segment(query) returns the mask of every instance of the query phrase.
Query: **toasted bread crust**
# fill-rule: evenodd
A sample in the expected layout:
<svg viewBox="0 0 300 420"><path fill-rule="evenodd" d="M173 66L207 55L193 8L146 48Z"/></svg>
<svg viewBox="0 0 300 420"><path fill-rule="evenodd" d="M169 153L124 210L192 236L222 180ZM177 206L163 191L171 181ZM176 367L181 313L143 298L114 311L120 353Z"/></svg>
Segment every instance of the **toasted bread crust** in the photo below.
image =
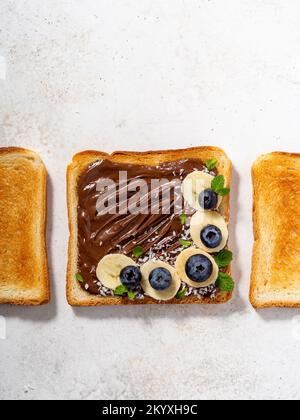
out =
<svg viewBox="0 0 300 420"><path fill-rule="evenodd" d="M47 264L47 257L45 241L46 231L46 201L47 175L45 167L39 156L34 152L20 148L13 147L9 148L0 148L0 269L1 273L0 286L0 304L29 305L41 305L47 303L50 298Z"/></svg>
<svg viewBox="0 0 300 420"><path fill-rule="evenodd" d="M164 162L176 161L181 159L192 158L197 158L204 161L210 158L217 158L219 162L219 168L220 173L224 174L227 183L230 184L232 173L232 166L231 162L226 155L223 150L213 147L197 147L188 149L148 152L125 152L123 151L115 152L110 155L104 152L90 151L86 151L76 154L73 159L67 170L67 193L69 224L70 235L69 240L68 262L67 275L67 299L69 304L73 306L104 306L127 305L156 304L200 304L225 303L232 297L232 293L220 293L215 301L208 298L199 299L198 297L192 296L180 300L175 299L165 302L159 302L146 296L143 300L132 301L121 297L104 297L92 295L82 289L76 280L78 252L77 249L77 205L78 201L77 192L77 181L79 177L90 164L98 160L107 159L113 162L150 165L159 165ZM230 198L226 196L220 210L228 222L229 221L230 207Z"/></svg>
<svg viewBox="0 0 300 420"><path fill-rule="evenodd" d="M253 249L250 294L250 300L254 308L284 307L300 308L300 248L299 244L300 234L300 153L273 152L259 157L254 164L252 170L253 188L254 192L253 207L254 247Z"/></svg>

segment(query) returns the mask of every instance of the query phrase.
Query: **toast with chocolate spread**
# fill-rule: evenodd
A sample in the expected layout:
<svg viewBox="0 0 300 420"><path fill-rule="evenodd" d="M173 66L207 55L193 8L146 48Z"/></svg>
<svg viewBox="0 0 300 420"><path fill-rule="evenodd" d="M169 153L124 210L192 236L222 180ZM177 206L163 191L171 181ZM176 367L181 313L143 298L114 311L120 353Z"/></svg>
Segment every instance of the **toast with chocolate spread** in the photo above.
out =
<svg viewBox="0 0 300 420"><path fill-rule="evenodd" d="M232 254L228 247L228 229L230 205L230 188L232 165L225 153L221 149L213 147L200 147L182 150L146 152L116 152L110 155L102 152L88 151L75 155L67 171L67 190L70 237L67 279L67 298L70 305L79 306L123 305L132 304L163 304L224 303L231 298L234 287L231 271Z"/></svg>
<svg viewBox="0 0 300 420"><path fill-rule="evenodd" d="M45 238L46 216L46 171L43 163L37 154L31 151L18 148L0 148L0 274L0 303L23 305L40 305L49 302L49 292Z"/></svg>
<svg viewBox="0 0 300 420"><path fill-rule="evenodd" d="M254 194L254 206L253 211L254 233L255 240L253 253L250 298L252 305L256 308L279 307L300 307L300 154L295 154L275 152L259 157L255 162L252 170Z"/></svg>

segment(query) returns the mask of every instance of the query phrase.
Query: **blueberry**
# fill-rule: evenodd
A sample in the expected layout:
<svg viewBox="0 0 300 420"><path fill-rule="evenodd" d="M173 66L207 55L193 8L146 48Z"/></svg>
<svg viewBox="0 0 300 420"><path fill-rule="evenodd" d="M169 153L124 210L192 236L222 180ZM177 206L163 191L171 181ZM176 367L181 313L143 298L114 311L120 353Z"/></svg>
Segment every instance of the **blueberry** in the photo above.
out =
<svg viewBox="0 0 300 420"><path fill-rule="evenodd" d="M202 243L208 248L212 249L217 247L221 244L222 240L222 233L220 229L216 226L212 225L208 225L201 231L200 236Z"/></svg>
<svg viewBox="0 0 300 420"><path fill-rule="evenodd" d="M199 203L202 208L206 210L212 210L216 209L218 202L218 195L211 189L206 189L200 193L199 198Z"/></svg>
<svg viewBox="0 0 300 420"><path fill-rule="evenodd" d="M199 254L191 257L188 260L185 268L187 276L193 281L199 283L201 283L207 281L210 277L213 271L213 265L209 258L204 255Z"/></svg>
<svg viewBox="0 0 300 420"><path fill-rule="evenodd" d="M150 273L149 280L150 283L154 290L161 291L168 289L170 287L172 280L172 276L170 272L167 269L163 268L159 268L155 269Z"/></svg>
<svg viewBox="0 0 300 420"><path fill-rule="evenodd" d="M142 277L139 267L135 266L126 266L121 272L120 277L121 283L129 289L131 290L136 288L140 284Z"/></svg>

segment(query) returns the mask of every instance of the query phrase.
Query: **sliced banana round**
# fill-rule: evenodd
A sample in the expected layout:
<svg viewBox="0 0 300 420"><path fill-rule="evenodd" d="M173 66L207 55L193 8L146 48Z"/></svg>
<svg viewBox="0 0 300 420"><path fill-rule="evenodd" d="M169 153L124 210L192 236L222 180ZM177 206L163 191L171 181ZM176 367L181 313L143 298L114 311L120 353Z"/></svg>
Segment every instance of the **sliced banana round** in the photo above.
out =
<svg viewBox="0 0 300 420"><path fill-rule="evenodd" d="M128 266L137 266L137 264L130 258L122 254L109 254L102 259L99 263L96 272L97 277L104 287L109 288L107 289L115 290L118 286L122 285L120 278L121 271Z"/></svg>
<svg viewBox="0 0 300 420"><path fill-rule="evenodd" d="M199 201L199 197L202 192L207 189L211 189L212 182L215 177L207 173L200 171L194 171L187 176L184 180L182 184L182 190L185 201L193 208L202 212L205 210L201 206ZM222 197L218 195L218 202L216 208L217 209L220 205L222 201Z"/></svg>
<svg viewBox="0 0 300 420"><path fill-rule="evenodd" d="M182 281L183 281L192 287L198 288L202 288L207 287L216 282L219 274L219 270L218 266L212 256L205 252L201 250L194 248L189 248L178 255L176 262L176 269ZM206 265L199 270L210 268L209 272L210 274L206 280L200 282L192 280L191 276L192 276L189 272L190 266L193 262L194 257L200 257ZM192 271L194 275L196 271L199 267L195 266L195 270Z"/></svg>
<svg viewBox="0 0 300 420"><path fill-rule="evenodd" d="M175 269L168 264L161 261L155 260L150 260L141 267L142 276L142 280L141 285L146 295L151 297L156 300L162 301L166 301L174 298L177 294L181 286L181 282L178 274ZM163 290L157 290L153 288L150 282L151 274L158 269L162 269L168 271L171 275L171 281L170 285L167 289Z"/></svg>
<svg viewBox="0 0 300 420"><path fill-rule="evenodd" d="M193 240L197 247L209 253L213 253L218 252L225 248L227 243L229 234L227 224L224 218L218 212L214 212L198 212L193 215L191 219L190 232Z"/></svg>

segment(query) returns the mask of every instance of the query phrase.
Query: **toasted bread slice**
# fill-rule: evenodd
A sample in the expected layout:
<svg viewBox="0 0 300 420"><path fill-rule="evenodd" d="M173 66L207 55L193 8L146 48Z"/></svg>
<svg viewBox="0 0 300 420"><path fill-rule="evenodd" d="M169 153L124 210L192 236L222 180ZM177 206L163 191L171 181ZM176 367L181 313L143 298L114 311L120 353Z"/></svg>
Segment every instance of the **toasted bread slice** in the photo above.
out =
<svg viewBox="0 0 300 420"><path fill-rule="evenodd" d="M293 154L276 152L262 156L254 163L253 170L254 202L253 216L254 220L254 234L255 240L253 256L250 297L251 303L255 308L278 307L300 307L300 154Z"/></svg>
<svg viewBox="0 0 300 420"><path fill-rule="evenodd" d="M22 305L38 305L47 303L49 299L49 293L45 239L46 213L46 170L39 156L32 151L16 148L0 148L0 274L0 303Z"/></svg>
<svg viewBox="0 0 300 420"><path fill-rule="evenodd" d="M207 298L200 299L195 296L190 296L180 300L175 299L165 302L160 302L146 296L143 300L130 300L126 298L118 297L102 297L97 295L93 295L83 290L75 278L77 272L78 252L78 236L77 211L78 199L77 190L78 180L80 176L90 164L100 160L108 160L119 163L142 165L157 166L165 162L169 162L192 158L204 161L215 157L219 163L218 169L219 173L224 175L227 184L230 185L232 172L232 163L221 149L213 147L200 147L183 150L145 152L141 153L135 152L116 152L111 155L102 152L92 151L85 151L74 156L72 162L69 166L67 172L67 190L70 237L69 242L69 255L67 277L67 299L70 305L75 306L96 306L111 305L144 304L165 304L220 303L226 302L231 298L232 293L220 292L215 300ZM229 221L230 203L229 195L224 198L220 211L228 222ZM230 273L230 267L227 272Z"/></svg>

